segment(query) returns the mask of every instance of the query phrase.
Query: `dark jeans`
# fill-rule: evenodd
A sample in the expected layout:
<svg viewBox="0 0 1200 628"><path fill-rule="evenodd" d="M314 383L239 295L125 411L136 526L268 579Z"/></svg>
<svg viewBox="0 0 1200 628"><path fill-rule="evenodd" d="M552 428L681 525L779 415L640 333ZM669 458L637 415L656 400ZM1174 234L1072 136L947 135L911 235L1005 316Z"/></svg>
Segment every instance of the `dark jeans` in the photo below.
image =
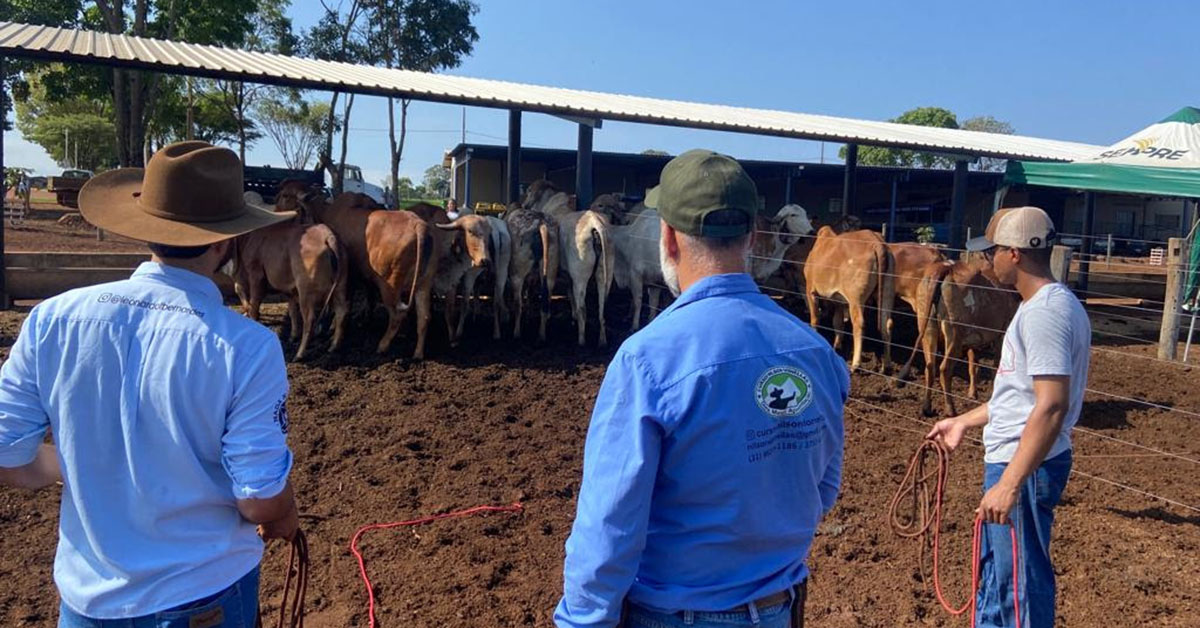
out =
<svg viewBox="0 0 1200 628"><path fill-rule="evenodd" d="M88 618L74 612L64 604L60 604L59 628L254 628L257 619L258 601L259 569L257 567L226 589L213 595L160 612L135 618L102 620Z"/></svg>
<svg viewBox="0 0 1200 628"><path fill-rule="evenodd" d="M1022 485L1017 503L1010 516L1017 532L1019 567L1017 588L1020 602L1021 628L1053 627L1055 619L1056 582L1050 555L1051 530L1054 518L1054 510L1066 485L1072 465L1072 454L1069 450L1044 462ZM980 588L977 599L977 627L982 628L1014 628L1012 541L1009 525L984 524L981 542ZM1007 464L985 464L984 491L998 482Z"/></svg>
<svg viewBox="0 0 1200 628"><path fill-rule="evenodd" d="M746 609L720 612L694 611L682 611L668 614L641 607L636 604L629 604L621 628L735 628L739 626L752 626L756 628L803 628L803 610L806 599L807 583L803 582L792 590L793 595L790 601L761 607L752 602L746 605Z"/></svg>

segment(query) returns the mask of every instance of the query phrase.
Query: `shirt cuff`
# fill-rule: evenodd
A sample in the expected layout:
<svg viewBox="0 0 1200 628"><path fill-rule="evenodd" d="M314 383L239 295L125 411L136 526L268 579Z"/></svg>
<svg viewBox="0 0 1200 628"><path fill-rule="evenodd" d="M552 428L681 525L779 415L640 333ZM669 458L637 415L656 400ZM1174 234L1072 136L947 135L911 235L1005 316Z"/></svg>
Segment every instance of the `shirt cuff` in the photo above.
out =
<svg viewBox="0 0 1200 628"><path fill-rule="evenodd" d="M1072 368L1068 365L1063 366L1059 365L1027 365L1026 372L1030 377L1045 376L1068 376L1072 375Z"/></svg>
<svg viewBox="0 0 1200 628"><path fill-rule="evenodd" d="M39 447L45 439L45 429L22 437L7 445L0 446L0 467L9 468L16 468L30 464L35 460Z"/></svg>
<svg viewBox="0 0 1200 628"><path fill-rule="evenodd" d="M289 449L286 454L281 473L270 475L266 474L252 482L239 483L236 479L233 486L234 497L239 500L250 499L268 499L279 495L287 485L288 477L293 465L293 456Z"/></svg>

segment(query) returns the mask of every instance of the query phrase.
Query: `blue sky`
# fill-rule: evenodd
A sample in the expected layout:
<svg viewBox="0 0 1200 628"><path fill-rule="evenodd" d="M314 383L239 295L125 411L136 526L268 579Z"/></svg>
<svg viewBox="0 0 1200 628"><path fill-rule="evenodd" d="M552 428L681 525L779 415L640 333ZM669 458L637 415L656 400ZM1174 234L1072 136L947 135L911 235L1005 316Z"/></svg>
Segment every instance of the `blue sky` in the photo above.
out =
<svg viewBox="0 0 1200 628"><path fill-rule="evenodd" d="M1119 2L1111 0L986 3L935 1L920 2L682 1L483 0L475 22L481 37L472 56L451 74L666 98L883 120L916 106L943 106L963 119L987 114L1012 123L1020 134L1109 145L1185 105L1200 105L1200 46L1193 31L1200 14L1196 1ZM705 146L744 158L818 160L822 148L818 143L717 132L607 122L595 135L595 149L634 152L653 147L674 153ZM461 139L462 107L418 102L410 108L410 134L400 172L415 179ZM362 166L368 179L379 183L388 169L385 100L359 96L351 121L349 162ZM575 148L576 126L548 115L525 114L523 139L526 146ZM478 143L505 143L506 111L466 108L467 140ZM46 172L56 169L42 150L6 133L6 162ZM292 0L296 25L310 26L320 14L317 0ZM282 161L269 141L263 139L247 155L250 163L279 165ZM825 145L826 160L836 160L838 145Z"/></svg>

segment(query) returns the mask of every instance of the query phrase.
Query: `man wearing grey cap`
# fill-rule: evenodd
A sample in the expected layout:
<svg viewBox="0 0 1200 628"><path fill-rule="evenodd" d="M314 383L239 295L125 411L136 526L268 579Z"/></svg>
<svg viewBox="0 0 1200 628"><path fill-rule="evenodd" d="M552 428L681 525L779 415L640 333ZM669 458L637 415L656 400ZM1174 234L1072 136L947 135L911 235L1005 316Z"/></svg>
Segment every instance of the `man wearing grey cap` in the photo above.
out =
<svg viewBox="0 0 1200 628"><path fill-rule="evenodd" d="M802 627L808 551L820 519L833 506L840 485L843 448L843 405L850 389L847 366L818 334L762 294L746 270L759 203L755 185L735 160L709 151L691 150L665 165L657 194L647 198L661 216L660 252L665 280L679 298L646 327L623 344L610 365L597 398L585 446L583 476L574 526L566 547L563 597L554 614L559 628L601 627L658 628L756 625L762 628Z"/></svg>
<svg viewBox="0 0 1200 628"><path fill-rule="evenodd" d="M968 250L981 251L989 258L999 282L1015 287L1022 301L1006 332L990 401L962 415L938 422L929 435L954 450L970 427L984 427L985 494L976 513L985 523L982 541L980 587L977 598L977 627L1015 626L1013 571L1023 627L1053 626L1055 618L1055 580L1049 549L1054 513L1072 466L1071 430L1080 416L1089 367L1091 328L1085 310L1073 293L1050 274L1050 252L1056 235L1054 225L1044 211L1034 206L1000 210L991 220L984 236L967 242ZM1010 525L1016 530L1019 567L1014 567Z"/></svg>

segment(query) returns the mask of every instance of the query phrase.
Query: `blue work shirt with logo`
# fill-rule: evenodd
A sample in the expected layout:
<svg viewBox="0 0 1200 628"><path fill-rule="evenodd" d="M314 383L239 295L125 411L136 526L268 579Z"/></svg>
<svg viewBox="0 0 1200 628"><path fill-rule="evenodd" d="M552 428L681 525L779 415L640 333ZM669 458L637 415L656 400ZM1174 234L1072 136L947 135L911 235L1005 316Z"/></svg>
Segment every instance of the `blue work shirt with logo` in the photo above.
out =
<svg viewBox="0 0 1200 628"><path fill-rule="evenodd" d="M240 579L260 562L263 548L254 525L239 516L236 499L273 497L283 491L293 460L286 443L288 384L280 343L271 331L225 307L217 286L207 277L164 265L145 263L127 280L67 292L33 307L0 373L0 467L19 467L31 462L50 427L56 444L64 481L54 574L63 602L78 614L97 619L129 618L157 612L218 593Z"/></svg>
<svg viewBox="0 0 1200 628"><path fill-rule="evenodd" d="M610 365L598 395L585 446L583 479L573 528L565 548L564 595L554 614L558 627L614 627L624 599L655 611L722 611L788 589L807 578L806 556L821 517L833 506L839 489L843 451L843 405L849 393L849 370L823 338L760 292L748 274L710 276L694 284L645 328L624 343Z"/></svg>

